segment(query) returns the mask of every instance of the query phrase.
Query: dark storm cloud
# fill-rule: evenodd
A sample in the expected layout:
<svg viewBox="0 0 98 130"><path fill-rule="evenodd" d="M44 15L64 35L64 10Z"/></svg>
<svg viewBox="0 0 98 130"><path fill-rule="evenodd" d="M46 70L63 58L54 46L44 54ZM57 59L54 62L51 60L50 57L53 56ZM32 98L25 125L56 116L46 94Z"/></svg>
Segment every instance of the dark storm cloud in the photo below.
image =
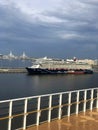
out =
<svg viewBox="0 0 98 130"><path fill-rule="evenodd" d="M97 56L98 55L97 51L98 47L97 40L98 42L98 36L97 38L98 32L98 18L97 14L98 10L97 6L98 2L96 1L87 1L77 0L69 2L70 1L66 0L66 2L62 0L60 7L59 4L54 10L42 11L38 13L34 12L36 10L31 10L30 14L26 13L20 8L15 4L4 5L0 4L0 43L2 47L1 47L0 51L8 51L10 50L18 52L21 51L25 51L32 55L37 56L46 56L65 57L69 56L90 57L92 58Z"/></svg>

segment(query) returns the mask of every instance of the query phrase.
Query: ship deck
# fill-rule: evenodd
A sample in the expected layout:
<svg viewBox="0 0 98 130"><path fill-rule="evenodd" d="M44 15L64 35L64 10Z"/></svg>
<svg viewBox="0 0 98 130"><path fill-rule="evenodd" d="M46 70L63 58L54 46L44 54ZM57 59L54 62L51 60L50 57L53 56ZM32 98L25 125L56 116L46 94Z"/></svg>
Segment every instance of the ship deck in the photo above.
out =
<svg viewBox="0 0 98 130"><path fill-rule="evenodd" d="M98 109L93 109L92 111L88 111L84 113L82 111L80 114L76 115L72 115L69 117L65 117L59 120L55 120L50 122L51 123L44 123L37 126L30 127L25 130L81 130L79 129L84 130L98 130Z"/></svg>

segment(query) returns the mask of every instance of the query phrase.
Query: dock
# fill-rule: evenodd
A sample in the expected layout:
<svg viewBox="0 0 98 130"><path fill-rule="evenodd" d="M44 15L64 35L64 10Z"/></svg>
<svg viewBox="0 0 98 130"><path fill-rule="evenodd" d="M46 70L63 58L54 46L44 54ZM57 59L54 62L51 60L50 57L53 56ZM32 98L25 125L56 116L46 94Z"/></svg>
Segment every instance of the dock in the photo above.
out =
<svg viewBox="0 0 98 130"><path fill-rule="evenodd" d="M25 68L1 68L0 71L0 73L26 73L27 72Z"/></svg>
<svg viewBox="0 0 98 130"><path fill-rule="evenodd" d="M84 113L84 112L81 113L77 115L72 115L69 117L61 118L63 119L53 121L49 123L44 123L38 126L29 127L29 128L25 130L98 130L98 109L93 109L92 111L88 111Z"/></svg>

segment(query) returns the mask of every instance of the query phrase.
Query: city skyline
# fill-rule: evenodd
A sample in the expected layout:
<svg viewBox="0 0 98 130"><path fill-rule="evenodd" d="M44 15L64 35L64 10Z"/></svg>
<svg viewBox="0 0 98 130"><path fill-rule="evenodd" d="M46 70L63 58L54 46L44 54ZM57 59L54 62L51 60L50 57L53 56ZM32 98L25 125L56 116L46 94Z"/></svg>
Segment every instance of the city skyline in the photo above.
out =
<svg viewBox="0 0 98 130"><path fill-rule="evenodd" d="M16 54L21 54L23 51L28 55L36 57L45 57L43 56L62 58L73 57L75 56L81 58L91 58L96 59L98 55L98 35L98 25L97 21L98 17L96 11L97 13L98 7L98 1L96 0L71 0L73 1L65 0L35 0L37 1L31 0L0 0L0 53L2 54L9 53L10 50Z"/></svg>

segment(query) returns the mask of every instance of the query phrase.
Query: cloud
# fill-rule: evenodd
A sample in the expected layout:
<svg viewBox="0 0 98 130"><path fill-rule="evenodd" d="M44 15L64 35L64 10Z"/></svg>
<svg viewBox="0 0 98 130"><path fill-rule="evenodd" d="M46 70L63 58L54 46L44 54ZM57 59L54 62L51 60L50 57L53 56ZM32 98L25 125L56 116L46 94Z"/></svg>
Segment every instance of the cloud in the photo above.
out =
<svg viewBox="0 0 98 130"><path fill-rule="evenodd" d="M66 40L67 39L74 39L79 38L83 38L83 36L75 34L76 33L70 34L72 33L68 34L68 33L60 36L60 37Z"/></svg>
<svg viewBox="0 0 98 130"><path fill-rule="evenodd" d="M98 54L96 50L96 48L98 48L97 42L98 40L98 25L97 20L98 22L98 17L96 12L98 12L98 7L97 9L98 1L96 0L87 0L89 1L81 0L70 0L72 1L66 0L41 0L43 1L37 0L5 0L0 0L0 44L2 44L2 48L8 47L10 51L10 49L18 50L19 46L21 50L25 49L28 53L29 48L32 49L35 55L40 55L40 51L42 56L43 55L47 55L64 56L64 52L65 53L70 56L75 54L76 53L81 56L81 52L88 49L89 47L87 56L89 55L92 57ZM80 50L76 52L74 52L74 51L74 49ZM92 54L94 50L97 54ZM5 43L4 45L1 43Z"/></svg>

